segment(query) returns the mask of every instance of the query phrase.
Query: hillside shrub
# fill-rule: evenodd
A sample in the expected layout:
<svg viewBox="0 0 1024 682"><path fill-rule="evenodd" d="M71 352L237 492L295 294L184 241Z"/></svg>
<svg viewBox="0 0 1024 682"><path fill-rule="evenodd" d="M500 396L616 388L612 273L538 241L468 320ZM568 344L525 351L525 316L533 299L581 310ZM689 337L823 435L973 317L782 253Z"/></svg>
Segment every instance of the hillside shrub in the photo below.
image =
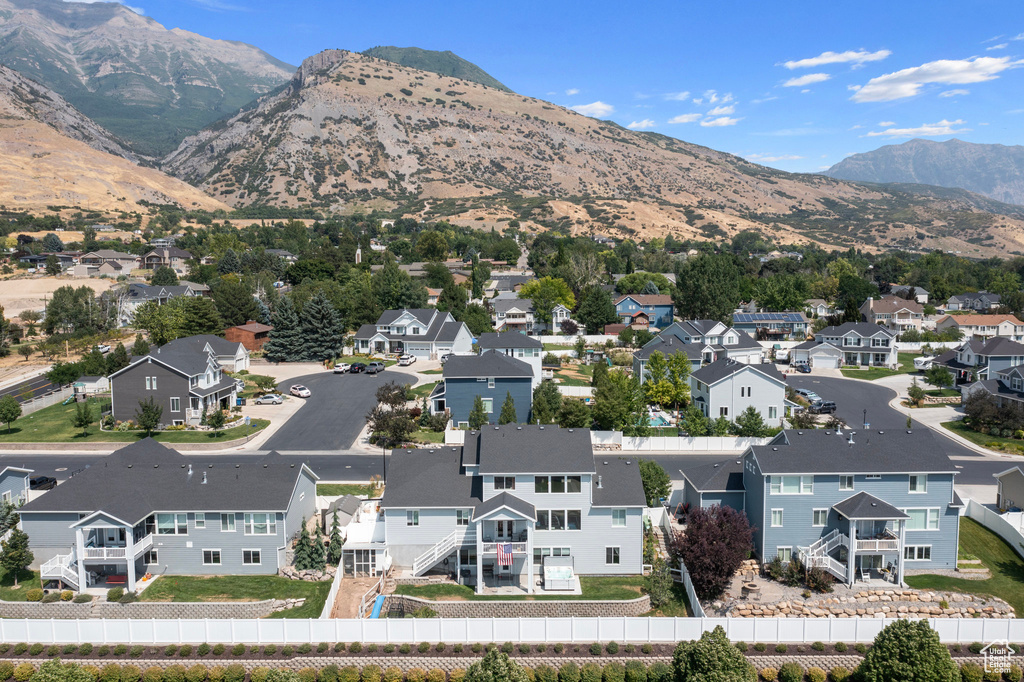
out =
<svg viewBox="0 0 1024 682"><path fill-rule="evenodd" d="M827 682L827 674L823 669L813 666L806 670L806 675L808 682Z"/></svg>
<svg viewBox="0 0 1024 682"><path fill-rule="evenodd" d="M581 667L580 674L581 682L602 682L602 672L601 668L598 664L591 662L587 662Z"/></svg>
<svg viewBox="0 0 1024 682"><path fill-rule="evenodd" d="M403 671L398 666L390 666L383 671L383 682L402 682L404 675Z"/></svg>
<svg viewBox="0 0 1024 682"><path fill-rule="evenodd" d="M79 645L78 653L83 656L88 656L93 650L93 645L87 642Z"/></svg>
<svg viewBox="0 0 1024 682"><path fill-rule="evenodd" d="M75 593L71 590L63 590L60 594L60 600L65 602L74 600Z"/></svg>
<svg viewBox="0 0 1024 682"><path fill-rule="evenodd" d="M197 647L196 652L199 656L204 657L208 655L211 651L211 646L207 643L202 643Z"/></svg>
<svg viewBox="0 0 1024 682"><path fill-rule="evenodd" d="M558 671L558 682L580 682L580 672L579 667L575 663L570 661L563 664Z"/></svg>
<svg viewBox="0 0 1024 682"><path fill-rule="evenodd" d="M99 682L119 682L122 671L120 665L111 663L104 666L101 670Z"/></svg>
<svg viewBox="0 0 1024 682"><path fill-rule="evenodd" d="M233 646L231 652L233 656L241 656L245 654L246 650L246 646L240 643Z"/></svg>
<svg viewBox="0 0 1024 682"><path fill-rule="evenodd" d="M937 633L929 627L927 621L900 620L890 623L877 635L871 648L867 652L857 671L857 677L864 682L887 682L894 680L941 682L957 682L957 668L946 646L941 643Z"/></svg>
<svg viewBox="0 0 1024 682"><path fill-rule="evenodd" d="M602 654L603 648L600 643L595 642L591 644L589 651L592 656L599 656Z"/></svg>
<svg viewBox="0 0 1024 682"><path fill-rule="evenodd" d="M139 682L142 678L142 671L138 666L131 664L121 667L121 675L120 682Z"/></svg>
<svg viewBox="0 0 1024 682"><path fill-rule="evenodd" d="M648 682L648 674L647 667L643 662L634 660L626 663L625 668L625 682Z"/></svg>
<svg viewBox="0 0 1024 682"><path fill-rule="evenodd" d="M292 657L294 653L294 648L289 645L284 645L281 650L281 655L286 658Z"/></svg>
<svg viewBox="0 0 1024 682"><path fill-rule="evenodd" d="M846 668L842 666L834 666L829 672L830 679L834 682L846 682L851 676L851 672Z"/></svg>
<svg viewBox="0 0 1024 682"><path fill-rule="evenodd" d="M534 671L535 678L537 682L558 682L558 673L554 668L545 664L543 664L536 667Z"/></svg>
<svg viewBox="0 0 1024 682"><path fill-rule="evenodd" d="M191 656L193 652L193 646L189 644L184 644L179 647L178 655L183 658Z"/></svg>
<svg viewBox="0 0 1024 682"><path fill-rule="evenodd" d="M37 656L44 652L45 647L40 643L33 643L29 649L29 654L33 656Z"/></svg>
<svg viewBox="0 0 1024 682"><path fill-rule="evenodd" d="M32 588L25 593L26 597L26 601L31 602L39 602L44 598L44 593L42 589L38 588Z"/></svg>
<svg viewBox="0 0 1024 682"><path fill-rule="evenodd" d="M781 665L778 672L778 682L803 682L804 676L804 669L798 664L794 662L786 662Z"/></svg>
<svg viewBox="0 0 1024 682"><path fill-rule="evenodd" d="M24 662L19 664L14 668L13 677L16 682L28 682L35 673L35 667L32 663Z"/></svg>
<svg viewBox="0 0 1024 682"><path fill-rule="evenodd" d="M604 682L625 682L625 668L620 662L610 662L604 666L602 678Z"/></svg>

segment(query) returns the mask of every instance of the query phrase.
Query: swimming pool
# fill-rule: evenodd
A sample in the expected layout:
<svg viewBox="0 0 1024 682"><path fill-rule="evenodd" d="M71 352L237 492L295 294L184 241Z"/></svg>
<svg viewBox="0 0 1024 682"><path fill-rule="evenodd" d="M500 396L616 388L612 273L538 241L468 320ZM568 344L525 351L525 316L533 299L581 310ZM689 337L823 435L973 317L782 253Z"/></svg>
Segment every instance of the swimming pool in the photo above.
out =
<svg viewBox="0 0 1024 682"><path fill-rule="evenodd" d="M666 418L659 414L649 416L649 425L653 427L661 427L670 425L670 422Z"/></svg>

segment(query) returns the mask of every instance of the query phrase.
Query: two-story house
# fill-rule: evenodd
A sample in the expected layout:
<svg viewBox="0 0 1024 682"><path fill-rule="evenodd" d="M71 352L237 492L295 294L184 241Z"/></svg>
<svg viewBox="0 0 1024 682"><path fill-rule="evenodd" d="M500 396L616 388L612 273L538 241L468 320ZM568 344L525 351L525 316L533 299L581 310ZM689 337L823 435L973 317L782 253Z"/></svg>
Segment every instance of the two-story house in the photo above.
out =
<svg viewBox="0 0 1024 682"><path fill-rule="evenodd" d="M436 358L449 353L458 355L472 353L473 336L464 323L456 321L451 313L438 311L434 309L403 309L385 311L374 325L362 325L355 335L355 346L357 351L368 354L408 354L421 358Z"/></svg>
<svg viewBox="0 0 1024 682"><path fill-rule="evenodd" d="M902 298L909 299L913 298L916 302L923 305L928 303L930 293L925 288L908 285L891 285L889 291L892 294Z"/></svg>
<svg viewBox="0 0 1024 682"><path fill-rule="evenodd" d="M690 320L674 322L633 355L633 372L643 383L645 379L647 362L654 352L661 352L666 358L677 353L684 353L690 361L692 371L698 369L704 364L709 364L721 358L728 358L747 364L762 362L764 350L760 344L749 336L715 320Z"/></svg>
<svg viewBox="0 0 1024 682"><path fill-rule="evenodd" d="M516 409L517 423L525 423L529 421L532 399L533 368L525 362L497 351L483 351L479 355L453 356L443 366L443 378L434 389L429 397L431 414L439 414L448 411L453 423L461 427L469 426L469 417L477 397L481 398L489 423L496 423L498 419L507 396L511 395Z"/></svg>
<svg viewBox="0 0 1024 682"><path fill-rule="evenodd" d="M626 294L615 299L614 303L618 317L623 324L630 325L635 324L637 315L642 312L646 314L649 327L662 329L673 323L674 305L671 295L655 294Z"/></svg>
<svg viewBox="0 0 1024 682"><path fill-rule="evenodd" d="M950 329L954 329L960 332L961 338L990 339L996 337L1002 337L1018 342L1024 341L1024 323L1011 314L992 314L986 315L963 314L959 315L945 315L936 322L936 332L943 332Z"/></svg>
<svg viewBox="0 0 1024 682"><path fill-rule="evenodd" d="M936 357L932 364L945 366L952 372L957 383L969 383L976 380L984 380L995 378L996 374L1024 364L1024 344L1000 336L988 340L969 339L954 349L944 352Z"/></svg>
<svg viewBox="0 0 1024 682"><path fill-rule="evenodd" d="M692 400L708 418L715 419L721 416L733 421L750 407L754 407L768 425L773 427L784 426L786 378L771 364L746 364L724 357L693 372L689 377Z"/></svg>
<svg viewBox="0 0 1024 682"><path fill-rule="evenodd" d="M975 394L986 394L991 396L999 407L1010 405L1020 410L1024 410L1024 364L989 372L988 376L992 377L964 385L961 390L965 399Z"/></svg>
<svg viewBox="0 0 1024 682"><path fill-rule="evenodd" d="M231 340L210 334L204 334L178 338L172 341L161 348L175 350L181 348L190 349L198 353L203 352L211 352L221 368L233 372L237 372L249 369L250 355L248 349L239 341Z"/></svg>
<svg viewBox="0 0 1024 682"><path fill-rule="evenodd" d="M191 252L172 246L156 248L142 256L142 268L155 270L161 267L168 267L180 273L184 273L187 268L187 261L193 258Z"/></svg>
<svg viewBox="0 0 1024 682"><path fill-rule="evenodd" d="M542 363L543 343L538 339L516 332L485 332L478 337L477 345L481 353L487 351L496 351L525 362L530 366L533 373L532 387L536 388L542 380Z"/></svg>
<svg viewBox="0 0 1024 682"><path fill-rule="evenodd" d="M984 291L958 294L950 297L946 302L944 307L947 312L952 311L972 310L979 312L986 312L993 311L999 308L1001 301L1000 295Z"/></svg>
<svg viewBox="0 0 1024 682"><path fill-rule="evenodd" d="M14 466L6 466L0 473L0 501L17 505L29 501L30 481L33 470Z"/></svg>
<svg viewBox="0 0 1024 682"><path fill-rule="evenodd" d="M135 311L144 304L151 301L159 305L164 305L174 298L181 296L201 296L204 292L198 287L201 286L208 291L208 287L204 285L195 285L188 283L170 286L156 286L140 283L130 283L125 289L116 291L112 290L104 294L117 304L118 326L127 326L132 324Z"/></svg>
<svg viewBox="0 0 1024 682"><path fill-rule="evenodd" d="M829 317L842 313L836 309L834 305L823 299L808 299L804 302L805 310L807 314L817 318Z"/></svg>
<svg viewBox="0 0 1024 682"><path fill-rule="evenodd" d="M118 421L135 421L140 402L153 398L156 404L162 408L161 423L168 425L198 425L207 411L214 409L227 409L236 403L236 381L225 374L211 345L189 337L171 342L133 361L126 367L109 376L113 418Z"/></svg>
<svg viewBox="0 0 1024 682"><path fill-rule="evenodd" d="M803 312L742 312L733 314L733 329L742 332L757 340L775 341L792 340L802 340L806 339L809 326L809 321Z"/></svg>
<svg viewBox="0 0 1024 682"><path fill-rule="evenodd" d="M520 299L514 292L502 292L489 302L492 313L492 324L498 332L516 332L528 334L542 334L548 332L555 334L561 333L561 326L564 321L571 319L571 310L561 303L556 304L551 311L551 323L540 322L537 317L535 308L531 299Z"/></svg>
<svg viewBox="0 0 1024 682"><path fill-rule="evenodd" d="M910 330L920 331L924 318L923 306L916 301L906 299L893 295L889 295L876 299L870 296L859 310L864 321L870 324L874 324L888 328L898 334Z"/></svg>
<svg viewBox="0 0 1024 682"><path fill-rule="evenodd" d="M33 567L40 569L42 580L58 582L78 590L88 587L120 584L134 591L138 578L149 572L155 575L195 575L274 574L286 565L291 540L301 531L302 522L315 517L317 476L304 464L273 452L255 461L234 462L227 455L222 462L200 464L149 438L121 448L19 509L23 531L27 532L34 557Z"/></svg>
<svg viewBox="0 0 1024 682"><path fill-rule="evenodd" d="M825 327L815 334L815 339L798 345L790 350L790 360L791 364L806 363L813 366L837 369L842 365L892 367L898 364L898 356L895 344L895 332L875 324L847 322L841 325Z"/></svg>
<svg viewBox="0 0 1024 682"><path fill-rule="evenodd" d="M544 589L569 589L579 575L640 575L643 568L643 509L646 503L637 460L610 453L594 456L589 429L561 429L555 426L505 425L468 433L464 447L444 447L433 450L395 450L390 457L388 481L381 504L387 549L397 566L419 576L446 560L464 582L475 584L478 594L499 583L517 583L525 592L532 593L539 578Z"/></svg>

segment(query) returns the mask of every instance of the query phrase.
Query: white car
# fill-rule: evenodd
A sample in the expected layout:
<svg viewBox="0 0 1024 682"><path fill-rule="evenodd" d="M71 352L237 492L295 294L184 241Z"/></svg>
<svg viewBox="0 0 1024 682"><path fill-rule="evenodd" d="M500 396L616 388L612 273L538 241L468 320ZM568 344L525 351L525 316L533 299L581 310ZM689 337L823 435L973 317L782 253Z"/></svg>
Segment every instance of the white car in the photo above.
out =
<svg viewBox="0 0 1024 682"><path fill-rule="evenodd" d="M311 391L306 387L302 385L292 385L290 388L290 394L298 397L307 398L311 396Z"/></svg>
<svg viewBox="0 0 1024 682"><path fill-rule="evenodd" d="M258 405L268 404L275 405L283 404L283 396L276 394L265 394L255 399L254 403Z"/></svg>
<svg viewBox="0 0 1024 682"><path fill-rule="evenodd" d="M350 372L351 365L348 363L337 363L333 369L333 373L338 374L342 374Z"/></svg>
<svg viewBox="0 0 1024 682"><path fill-rule="evenodd" d="M914 366L917 371L925 371L932 368L936 356L929 356L925 357L914 358Z"/></svg>
<svg viewBox="0 0 1024 682"><path fill-rule="evenodd" d="M105 354L110 352L111 348L109 345L105 344L101 344L96 346L96 349L100 351L101 353Z"/></svg>
<svg viewBox="0 0 1024 682"><path fill-rule="evenodd" d="M411 365L416 362L417 359L416 356L406 354L401 356L398 361L398 366L407 366Z"/></svg>

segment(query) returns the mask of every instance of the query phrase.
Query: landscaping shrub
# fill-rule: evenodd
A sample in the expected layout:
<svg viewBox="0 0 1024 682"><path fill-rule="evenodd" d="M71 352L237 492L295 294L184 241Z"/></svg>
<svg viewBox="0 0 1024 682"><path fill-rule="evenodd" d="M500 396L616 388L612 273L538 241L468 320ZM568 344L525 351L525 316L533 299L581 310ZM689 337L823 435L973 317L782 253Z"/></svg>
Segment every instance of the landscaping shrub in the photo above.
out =
<svg viewBox="0 0 1024 682"><path fill-rule="evenodd" d="M835 650L841 653L846 652L849 646L844 642L837 642L835 645Z"/></svg>
<svg viewBox="0 0 1024 682"><path fill-rule="evenodd" d="M537 682L558 682L558 673L554 668L548 665L543 664L536 667L534 671L535 678Z"/></svg>
<svg viewBox="0 0 1024 682"><path fill-rule="evenodd" d="M330 645L326 642L320 642L317 646L317 653L323 654L328 651Z"/></svg>
<svg viewBox="0 0 1024 682"><path fill-rule="evenodd" d="M12 644L5 642L1 643L0 644L0 654L6 654L10 649ZM73 646L75 645L71 645L69 646Z"/></svg>
<svg viewBox="0 0 1024 682"><path fill-rule="evenodd" d="M851 676L851 672L846 668L842 666L834 666L829 672L830 679L834 682L846 682Z"/></svg>
<svg viewBox="0 0 1024 682"><path fill-rule="evenodd" d="M368 665L363 667L361 674L361 682L381 682L382 672L380 666L374 665Z"/></svg>
<svg viewBox="0 0 1024 682"><path fill-rule="evenodd" d="M963 682L983 682L984 672L982 668L978 664L971 662L961 665L960 672L961 678Z"/></svg>
<svg viewBox="0 0 1024 682"><path fill-rule="evenodd" d="M95 665L84 665L80 668L85 671L88 675L91 680L96 681L98 680L101 672L99 667Z"/></svg>
<svg viewBox="0 0 1024 682"><path fill-rule="evenodd" d="M201 664L196 664L187 669L185 676L186 682L206 682L208 675L208 671L205 665Z"/></svg>
<svg viewBox="0 0 1024 682"><path fill-rule="evenodd" d="M426 671L421 668L415 667L409 669L406 673L406 678L407 682L425 682L426 675Z"/></svg>
<svg viewBox="0 0 1024 682"><path fill-rule="evenodd" d="M5 680L9 679L13 676L14 670L14 664L8 661L2 661L0 664L0 679Z"/></svg>
<svg viewBox="0 0 1024 682"><path fill-rule="evenodd" d="M553 649L555 653L560 654L564 651L564 645L561 643L558 643L554 644Z"/></svg>
<svg viewBox="0 0 1024 682"><path fill-rule="evenodd" d="M44 645L37 643L33 643L29 649L29 654L33 656L37 656L41 654L44 650Z"/></svg>
<svg viewBox="0 0 1024 682"><path fill-rule="evenodd" d="M806 574L806 584L811 589L821 593L832 593L834 589L835 578L823 568L819 567L812 567Z"/></svg>
<svg viewBox="0 0 1024 682"><path fill-rule="evenodd" d="M985 645L979 642L972 642L968 647L969 651L974 654L980 654Z"/></svg>
<svg viewBox="0 0 1024 682"><path fill-rule="evenodd" d="M816 651L824 651L826 647L824 643L819 641L815 641L811 646L812 649Z"/></svg>
<svg viewBox="0 0 1024 682"><path fill-rule="evenodd" d="M174 645L167 645L164 650L164 655L168 657L172 657L172 656L176 655L178 646Z"/></svg>
<svg viewBox="0 0 1024 682"><path fill-rule="evenodd" d="M520 643L518 646L518 651L522 654L529 654L531 651L531 645L527 643Z"/></svg>
<svg viewBox="0 0 1024 682"><path fill-rule="evenodd" d="M294 653L294 649L291 645L286 645L281 649L281 653L283 657L292 657Z"/></svg>
<svg viewBox="0 0 1024 682"><path fill-rule="evenodd" d="M431 646L429 642L421 642L417 647L418 653L425 653L430 650Z"/></svg>
<svg viewBox="0 0 1024 682"><path fill-rule="evenodd" d="M76 653L78 649L78 646L74 644L65 644L61 650L62 654L67 655Z"/></svg>
<svg viewBox="0 0 1024 682"><path fill-rule="evenodd" d="M246 650L246 645L239 643L234 646L231 651L232 655L237 656L241 656L245 654Z"/></svg>
<svg viewBox="0 0 1024 682"><path fill-rule="evenodd" d="M319 675L319 682L338 682L339 670L338 665L330 664L320 670Z"/></svg>
<svg viewBox="0 0 1024 682"><path fill-rule="evenodd" d="M473 653L481 653L483 650L483 646L481 643L477 642L472 644L471 649Z"/></svg>
<svg viewBox="0 0 1024 682"><path fill-rule="evenodd" d="M444 671L438 668L432 668L427 674L426 682L446 682L446 675Z"/></svg>
<svg viewBox="0 0 1024 682"><path fill-rule="evenodd" d="M642 653L647 654L651 654L653 650L653 648L651 644L650 643L646 643L641 646L641 649Z"/></svg>
<svg viewBox="0 0 1024 682"><path fill-rule="evenodd" d="M871 648L866 654L857 671L857 678L863 682L887 682L891 680L955 680L956 667L946 646L941 643L937 633L931 629L926 621L901 620L890 623L877 635Z"/></svg>
<svg viewBox="0 0 1024 682"><path fill-rule="evenodd" d="M383 671L383 682L402 682L404 675L402 670L396 666L390 666Z"/></svg>
<svg viewBox="0 0 1024 682"><path fill-rule="evenodd" d="M535 644L535 648L538 653L544 653L547 647L545 643L540 643L536 645Z"/></svg>
<svg viewBox="0 0 1024 682"><path fill-rule="evenodd" d="M375 643L371 643L367 645L366 650L369 653L376 653L378 649L378 645Z"/></svg>
<svg viewBox="0 0 1024 682"><path fill-rule="evenodd" d="M300 654L306 654L310 653L312 649L312 646L309 642L300 644L296 649L296 652Z"/></svg>
<svg viewBox="0 0 1024 682"><path fill-rule="evenodd" d="M466 673L465 669L459 668L454 668L449 674L449 682L464 682L465 677Z"/></svg>
<svg viewBox="0 0 1024 682"><path fill-rule="evenodd" d="M355 641L349 645L348 650L352 653L360 653L362 650L362 642Z"/></svg>
<svg viewBox="0 0 1024 682"><path fill-rule="evenodd" d="M127 645L123 644L117 644L113 649L113 654L116 656L123 656L127 653L128 649Z"/></svg>
<svg viewBox="0 0 1024 682"><path fill-rule="evenodd" d="M244 666L238 663L229 665L225 669L224 682L244 682L246 672Z"/></svg>
<svg viewBox="0 0 1024 682"><path fill-rule="evenodd" d="M60 594L60 600L65 602L72 601L75 595L72 590L63 590Z"/></svg>
<svg viewBox="0 0 1024 682"><path fill-rule="evenodd" d="M671 682L674 678L674 673L670 665L659 661L650 665L648 669L648 682Z"/></svg>
<svg viewBox="0 0 1024 682"><path fill-rule="evenodd" d="M196 652L199 656L207 656L211 651L211 646L207 643L203 643L197 647Z"/></svg>
<svg viewBox="0 0 1024 682"><path fill-rule="evenodd" d="M511 642L505 642L501 647L501 651L506 654L512 654L514 650L514 644Z"/></svg>
<svg viewBox="0 0 1024 682"><path fill-rule="evenodd" d="M775 682L778 678L778 670L772 667L767 667L760 670L760 675L761 679L767 682Z"/></svg>
<svg viewBox="0 0 1024 682"><path fill-rule="evenodd" d="M106 664L101 670L99 682L119 682L121 675L121 666L117 664Z"/></svg>
<svg viewBox="0 0 1024 682"><path fill-rule="evenodd" d="M443 642L438 642L435 646L435 651L439 652L443 652L446 648L446 644Z"/></svg>
<svg viewBox="0 0 1024 682"><path fill-rule="evenodd" d="M754 644L754 647L755 651L760 652L765 652L767 648L767 644L758 642Z"/></svg>
<svg viewBox="0 0 1024 682"><path fill-rule="evenodd" d="M79 655L86 656L93 652L93 645L87 642L80 645L78 651ZM14 652L17 653L17 651Z"/></svg>
<svg viewBox="0 0 1024 682"><path fill-rule="evenodd" d="M600 656L603 650L602 644L595 642L590 647L590 654L593 656Z"/></svg>
<svg viewBox="0 0 1024 682"><path fill-rule="evenodd" d="M181 657L188 657L192 655L193 651L192 645L188 644L184 644L179 647L178 655Z"/></svg>
<svg viewBox="0 0 1024 682"><path fill-rule="evenodd" d="M48 657L52 657L57 656L60 652L60 646L52 645L46 648L46 653Z"/></svg>
<svg viewBox="0 0 1024 682"><path fill-rule="evenodd" d="M738 641L733 643L737 650L741 652L746 652L748 648L748 644L742 641Z"/></svg>
<svg viewBox="0 0 1024 682"><path fill-rule="evenodd" d="M338 682L360 682L360 670L354 666L346 666L339 671Z"/></svg>
<svg viewBox="0 0 1024 682"><path fill-rule="evenodd" d="M602 682L602 672L601 668L598 664L591 662L587 662L581 667L580 674L580 678L581 682Z"/></svg>
<svg viewBox="0 0 1024 682"><path fill-rule="evenodd" d="M263 650L263 656L271 656L277 654L277 649L276 645L266 645Z"/></svg>
<svg viewBox="0 0 1024 682"><path fill-rule="evenodd" d="M93 597L87 594L79 594L74 597L72 601L77 604L84 603L88 603L92 601Z"/></svg>
<svg viewBox="0 0 1024 682"><path fill-rule="evenodd" d="M619 649L619 645L616 642L612 641L606 645L606 650L608 654L612 655L617 654Z"/></svg>
<svg viewBox="0 0 1024 682"><path fill-rule="evenodd" d="M807 670L806 674L808 682L827 682L827 673L821 668L812 666Z"/></svg>
<svg viewBox="0 0 1024 682"><path fill-rule="evenodd" d="M626 662L625 669L625 682L647 682L648 678L647 668L645 664L640 661L634 661Z"/></svg>
<svg viewBox="0 0 1024 682"><path fill-rule="evenodd" d="M534 672L532 668L527 666L520 666L523 673L525 674L527 682L535 682L535 677ZM506 679L506 677L502 677L501 679Z"/></svg>
<svg viewBox="0 0 1024 682"><path fill-rule="evenodd" d="M804 676L804 669L798 664L794 662L786 662L779 668L778 675L779 682L803 682Z"/></svg>
<svg viewBox="0 0 1024 682"><path fill-rule="evenodd" d="M396 646L394 644L390 643L385 645L384 646L382 650L386 653L391 653L395 651L396 650Z"/></svg>
<svg viewBox="0 0 1024 682"><path fill-rule="evenodd" d="M580 672L579 667L575 663L570 661L564 664L559 668L558 675L558 682L580 682Z"/></svg>
<svg viewBox="0 0 1024 682"><path fill-rule="evenodd" d="M1024 674L1019 666L1015 664L1011 664L1009 671L1004 674L1008 682L1021 682L1022 678Z"/></svg>
<svg viewBox="0 0 1024 682"><path fill-rule="evenodd" d="M33 602L38 602L42 600L44 596L43 590L39 588L31 588L26 593L26 601Z"/></svg>
<svg viewBox="0 0 1024 682"><path fill-rule="evenodd" d="M866 654L867 650L867 646L862 643L857 643L854 647L856 652L862 654Z"/></svg>
<svg viewBox="0 0 1024 682"><path fill-rule="evenodd" d="M107 602L116 602L120 600L124 595L124 589L120 587L116 587L108 589L107 594Z"/></svg>
<svg viewBox="0 0 1024 682"><path fill-rule="evenodd" d="M721 626L716 626L712 631L703 633L699 640L681 642L676 646L673 657L673 663L677 679L727 679L733 682L756 682L757 672L743 654L733 647Z"/></svg>
<svg viewBox="0 0 1024 682"><path fill-rule="evenodd" d="M59 593L54 592L51 592L44 594L41 600L42 603L53 603L59 601L60 597Z"/></svg>
<svg viewBox="0 0 1024 682"><path fill-rule="evenodd" d="M265 667L258 667L251 671L250 676L250 682L265 682L270 672L270 669Z"/></svg>
<svg viewBox="0 0 1024 682"><path fill-rule="evenodd" d="M341 642L337 642L334 646L334 651L337 652L341 652L345 651L346 647L345 643Z"/></svg>
<svg viewBox="0 0 1024 682"><path fill-rule="evenodd" d="M143 676L143 682L163 682L163 670L160 668L155 666L151 666L144 671Z"/></svg>
<svg viewBox="0 0 1024 682"><path fill-rule="evenodd" d="M779 643L774 648L775 652L781 654L787 653L788 649L788 644Z"/></svg>
<svg viewBox="0 0 1024 682"><path fill-rule="evenodd" d="M300 682L317 682L317 670L311 667L306 667L299 670L297 674Z"/></svg>
<svg viewBox="0 0 1024 682"><path fill-rule="evenodd" d="M142 678L142 670L137 666L130 664L122 667L121 672L120 682L139 682Z"/></svg>
<svg viewBox="0 0 1024 682"><path fill-rule="evenodd" d="M399 654L409 654L411 651L411 645L408 643L402 643L399 648Z"/></svg>
<svg viewBox="0 0 1024 682"><path fill-rule="evenodd" d="M602 678L604 682L624 682L625 678L625 668L621 663L615 662L611 662L604 666Z"/></svg>
<svg viewBox="0 0 1024 682"><path fill-rule="evenodd" d="M164 669L164 682L186 682L185 678L186 674L186 668L180 664L173 664Z"/></svg>
<svg viewBox="0 0 1024 682"><path fill-rule="evenodd" d="M28 682L35 673L35 668L33 664L24 661L16 666L13 673L13 678L18 682Z"/></svg>
<svg viewBox="0 0 1024 682"><path fill-rule="evenodd" d="M19 643L14 646L13 653L16 655L20 655L25 653L28 649L28 643Z"/></svg>

